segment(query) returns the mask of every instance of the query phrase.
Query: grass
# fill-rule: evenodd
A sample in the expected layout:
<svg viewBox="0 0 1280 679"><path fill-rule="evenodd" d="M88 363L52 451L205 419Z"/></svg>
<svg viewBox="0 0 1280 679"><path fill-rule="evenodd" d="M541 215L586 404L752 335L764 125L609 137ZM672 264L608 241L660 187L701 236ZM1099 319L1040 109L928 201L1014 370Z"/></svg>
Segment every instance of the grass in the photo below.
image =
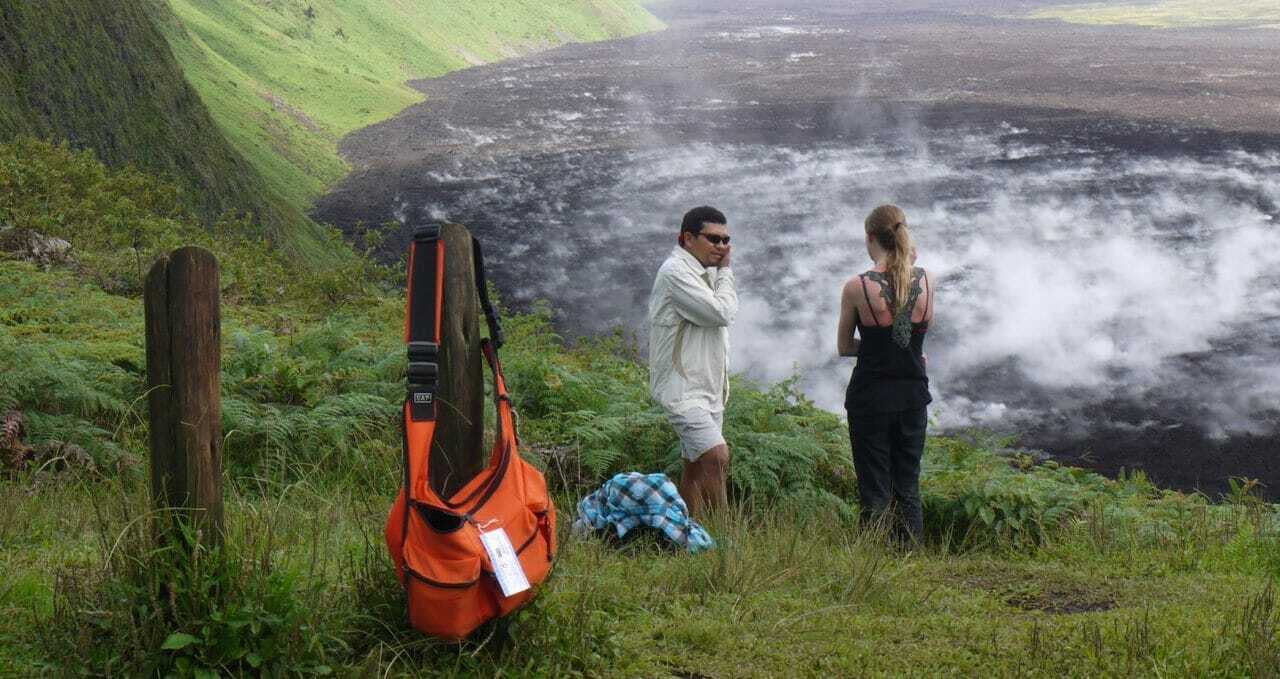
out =
<svg viewBox="0 0 1280 679"><path fill-rule="evenodd" d="M1029 18L1046 19L1058 19L1072 23L1105 25L1111 23L1163 28L1219 27L1252 28L1280 28L1280 6L1268 0L1241 0L1230 2L1217 2L1213 0L1153 0L1148 2L1067 4L1036 10L1029 14Z"/></svg>
<svg viewBox="0 0 1280 679"><path fill-rule="evenodd" d="M163 36L148 17L144 0L125 0L99 5L63 0L28 2L3 0L0 9L0 109L0 142L27 135L69 141L78 147L93 149L98 157L114 167L135 166L154 175L165 176L180 187L184 202L210 223L226 212L252 211L261 223L280 228L289 223L302 235L307 220L299 203L292 207L263 185L263 180L225 141L196 92L188 85Z"/></svg>
<svg viewBox="0 0 1280 679"><path fill-rule="evenodd" d="M305 215L314 200L350 170L337 153L337 140L353 130L384 120L422 97L405 82L570 41L610 38L656 28L659 24L632 0L509 0L406 2L398 0L364 0L354 3L331 0L235 0L213 3L190 0L122 0L101 6L63 0L32 2L0 1L0 143L25 136L68 142L94 153L114 168L133 166L178 183L186 202L210 224L230 213L251 212L276 241L300 259L327 265L343 259L323 229Z"/></svg>
<svg viewBox="0 0 1280 679"><path fill-rule="evenodd" d="M437 76L467 66L517 55L567 42L604 39L654 29L660 24L631 0L451 0L409 3L392 0L371 0L355 3L326 0L235 0L213 3L190 0L169 0L155 4L153 13L185 73L229 141L290 204L304 208L350 169L337 153L337 141L347 133L388 118L423 97L406 83L411 79Z"/></svg>
<svg viewBox="0 0 1280 679"><path fill-rule="evenodd" d="M17 409L29 417L28 443L45 452L71 442L87 450L93 465L68 466L54 458L0 477L0 675L211 676L215 675L764 677L769 676L1275 676L1280 670L1280 619L1273 585L1280 574L1280 508L1257 499L1253 482L1237 482L1221 501L1156 488L1139 473L1116 479L1034 460L989 435L929 438L921 478L928 540L912 553L886 545L883 531L858 527L846 431L837 416L814 408L787 383L760 386L737 378L726 422L733 453L733 509L707 522L719 548L696 556L670 552L645 535L621 548L569 532L576 500L617 470L672 470L678 459L672 434L648 399L635 347L624 335L567 344L553 332L547 310L506 315L509 342L502 351L528 457L545 469L560 510L561 547L556 570L534 603L460 644L436 643L409 628L381 531L400 478L400 441L394 422L404 380L401 272L361 260L325 275L297 269L267 249L233 239L199 241L216 250L223 266L223 388L226 549L211 551L190 535L191 553L153 540L148 494L142 309L135 278L174 239L199 238L204 231L173 208L172 187L132 172L110 172L88 155L28 141L0 147L0 216L20 228L40 228L71 238L82 264L45 270L0 254L0 412ZM99 205L142 231L122 241Z"/></svg>
<svg viewBox="0 0 1280 679"><path fill-rule="evenodd" d="M547 463L561 511L562 549L553 579L531 607L460 645L433 643L408 629L380 531L399 477L399 454L391 412L334 416L341 430L325 439L296 432L273 438L271 420L314 419L333 394L397 392L398 371L379 376L378 355L398 356L397 299L366 312L276 306L274 314L238 302L224 309L224 401L250 406L227 431L227 511L233 554L215 579L224 594L171 621L124 615L149 598L145 583L157 573L185 572L183 564L159 566L145 534L144 431L126 398L142 387L128 365L140 359L140 302L100 291L74 274L4 262L2 332L24 344L50 347L56 363L75 360L118 390L121 405L94 412L72 386L56 382L19 398L67 418L87 418L114 449L135 462L100 473L18 474L0 482L0 564L11 576L0 590L0 673L66 672L69 657L90 672L177 668L177 658L210 652L205 646L159 650L172 634L222 639L237 614L266 632L242 641L269 664L349 675L412 676L890 676L903 675L1084 676L1150 674L1257 675L1280 659L1271 582L1280 571L1275 510L1243 489L1225 505L1155 488L1139 476L1113 482L1082 472L1003 457L998 439L933 438L926 451L924 487L931 538L912 554L895 551L825 502L753 500L746 483L737 487L738 509L709 522L721 548L698 557L669 553L643 537L622 550L569 534L575 500L613 467L593 472L571 464L580 451L557 427L529 365L559 368L559 396L578 412L590 412L593 388L612 388L592 375L625 362L608 343L567 348L549 335L544 318L512 316L506 357L522 407L524 443ZM1043 510L1061 502L1070 509L1032 531L1015 532L995 522L1037 504ZM669 441L644 438L616 464L651 469L666 466ZM992 509L992 522L962 510L973 497ZM734 392L761 411L767 398L745 387ZM34 433L37 440L59 436L61 419ZM767 420L758 412L729 435L739 435ZM762 453L741 443L734 453L743 458ZM769 410L784 414L797 405L773 402Z"/></svg>
<svg viewBox="0 0 1280 679"><path fill-rule="evenodd" d="M1192 675L1259 676L1280 659L1271 571L1217 557L1230 550L1231 525L1197 518L1178 528L1203 560L1191 568L1169 547L1094 543L1085 522L1062 532L1051 546L1032 550L986 549L957 553L933 545L909 554L888 550L876 532L864 532L829 515L798 516L746 510L715 518L708 524L722 546L701 556L672 554L640 539L622 550L570 535L562 521L563 546L556 571L535 604L459 645L426 640L405 627L398 591L379 535L394 484L393 463L387 462L382 487L353 488L312 478L281 485L240 478L227 495L230 530L246 579L283 578L316 646L309 661L341 675L420 676L572 675L753 677L782 676L1075 676ZM109 482L68 480L31 491L20 479L4 487L7 507L22 512L30 538L5 545L0 557L14 578L0 598L0 637L9 640L0 667L21 673L36 671L81 636L62 637L85 613L74 610L51 614L51 602L68 595L56 573L77 572L82 586L100 582L104 548L129 532L125 522L146 502L140 491ZM570 515L571 498L560 497L560 507Z"/></svg>

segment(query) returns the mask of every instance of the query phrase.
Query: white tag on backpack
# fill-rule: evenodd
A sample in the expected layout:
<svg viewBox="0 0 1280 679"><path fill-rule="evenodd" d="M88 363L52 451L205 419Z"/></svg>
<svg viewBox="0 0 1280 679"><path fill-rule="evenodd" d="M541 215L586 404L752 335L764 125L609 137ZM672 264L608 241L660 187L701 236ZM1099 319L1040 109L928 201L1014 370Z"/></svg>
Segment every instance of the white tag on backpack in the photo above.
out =
<svg viewBox="0 0 1280 679"><path fill-rule="evenodd" d="M498 528L491 531L480 531L480 537L488 555L504 597L509 597L529 589L530 585L520 563L517 553L504 529Z"/></svg>

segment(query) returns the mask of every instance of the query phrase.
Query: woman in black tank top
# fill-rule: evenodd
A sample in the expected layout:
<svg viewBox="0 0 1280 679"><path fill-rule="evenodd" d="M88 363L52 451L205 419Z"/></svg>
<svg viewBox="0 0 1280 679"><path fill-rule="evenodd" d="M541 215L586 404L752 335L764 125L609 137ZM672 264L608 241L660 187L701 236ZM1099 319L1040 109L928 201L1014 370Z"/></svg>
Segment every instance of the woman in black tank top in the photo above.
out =
<svg viewBox="0 0 1280 679"><path fill-rule="evenodd" d="M848 280L843 289L837 343L840 355L858 357L845 397L859 493L860 515L864 523L879 521L892 510L896 536L915 543L922 535L922 512L919 493L919 473L927 423L926 405L931 401L923 344L933 313L933 288L926 270L914 266L915 249L902 209L886 204L872 211L865 221L867 251L874 263L873 268Z"/></svg>

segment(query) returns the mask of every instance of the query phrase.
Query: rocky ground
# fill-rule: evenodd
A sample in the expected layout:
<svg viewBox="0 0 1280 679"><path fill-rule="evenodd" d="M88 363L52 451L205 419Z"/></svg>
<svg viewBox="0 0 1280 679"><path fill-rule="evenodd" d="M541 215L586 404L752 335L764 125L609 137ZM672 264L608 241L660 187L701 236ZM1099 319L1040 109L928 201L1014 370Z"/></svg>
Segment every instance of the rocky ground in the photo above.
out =
<svg viewBox="0 0 1280 679"><path fill-rule="evenodd" d="M827 291L836 274L813 273L824 261L795 265L815 244L842 245L847 217L885 193L918 211L929 206L938 239L928 244L962 252L975 233L967 224L1025 218L1045 202L1060 213L1041 217L1057 225L1104 223L1114 205L1138 217L1126 244L1208 272L1236 264L1239 254L1196 263L1227 220L1252 218L1267 250L1269 221L1280 213L1274 189L1280 148L1280 31L1079 26L1017 18L1042 3L671 2L655 6L670 28L658 33L599 44L576 45L415 83L428 97L394 119L349 135L340 146L357 170L316 205L315 216L352 232L393 219L407 226L444 218L465 221L479 236L505 244L490 249L493 277L516 306L550 298L566 332L598 332L616 325L640 329L648 278L671 240L667 228L672 206L711 196L736 208L738 233L761 244L740 262L753 271L743 283L766 296L737 331L745 343L759 342L767 357L734 357L751 375L774 380L798 370L805 388L830 407L838 407L839 376L848 366L809 356L828 353ZM1124 261L1106 271L1066 259L1097 286L1076 303L1088 326L1083 338L1066 340L1061 363L1098 370L1096 379L1047 385L1027 369L1028 356L966 364L965 338L981 327L939 328L930 368L946 402L972 406L947 422L1003 427L1023 434L1023 444L1111 473L1142 468L1163 484L1221 492L1229 475L1254 476L1280 491L1280 472L1270 464L1279 442L1280 417L1261 376L1280 354L1273 298L1251 299L1255 309L1210 321L1231 327L1182 347L1165 348L1164 336L1193 321L1174 313L1136 318L1123 305L1176 306L1215 303L1195 286L1153 285L1136 302L1089 301L1124 281ZM1121 357L1149 342L1160 360L1134 371L1124 358L1090 367L1071 342L1113 341ZM953 297L975 286L964 259L938 269ZM1250 279L1240 293L1275 286L1274 262L1257 261L1262 278ZM904 178L868 170L903 155L915 156ZM1052 274L1058 235L1026 245L1046 248L1040 271ZM1073 320L1049 319L1063 327L1043 330L1046 345L1072 332ZM387 239L386 257L403 251L406 232ZM1013 300L989 299L977 315ZM1126 326L1156 327L1127 335Z"/></svg>
<svg viewBox="0 0 1280 679"><path fill-rule="evenodd" d="M671 27L665 31L621 41L571 46L521 60L465 70L439 79L414 83L429 99L392 120L350 135L342 144L342 153L359 168L420 160L435 153L453 153L470 148L439 126L460 122L504 129L526 118L533 102L490 78L497 72L533 76L539 107L551 108L547 99L580 93L558 92L560 84L581 87L626 85L629 92L644 92L649 101L677 104L732 95L732 100L842 107L849 101L924 104L940 123L956 116L971 121L985 110L992 119L1109 118L1268 135L1280 133L1280 37L1274 29L1195 29L1161 30L1124 26L1103 27L1010 18L1034 4L949 7L950 3L904 3L896 8L860 3L858 10L829 5L800 10L765 2L719 8L713 3L674 4L658 8ZM664 112L655 123L663 134L702 137L715 122ZM779 132L768 111L757 119L732 118L720 132L741 139ZM614 136L577 140L582 144L625 144L638 139ZM540 145L537 136L517 135L510 140L512 149ZM870 127L893 121L868 117L857 125ZM541 132L534 126L522 126L531 135ZM573 72L565 83L561 67ZM632 126L638 135L646 126Z"/></svg>

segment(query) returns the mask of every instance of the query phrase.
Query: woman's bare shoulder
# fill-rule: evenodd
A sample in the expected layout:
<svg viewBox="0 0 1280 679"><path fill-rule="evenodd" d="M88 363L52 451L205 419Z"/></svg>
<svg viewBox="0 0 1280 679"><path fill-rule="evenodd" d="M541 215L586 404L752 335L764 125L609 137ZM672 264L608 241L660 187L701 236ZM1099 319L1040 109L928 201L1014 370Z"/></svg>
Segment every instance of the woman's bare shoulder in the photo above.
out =
<svg viewBox="0 0 1280 679"><path fill-rule="evenodd" d="M932 272L923 267L918 267L921 272L922 284L922 288L932 295L935 285L935 281Z"/></svg>
<svg viewBox="0 0 1280 679"><path fill-rule="evenodd" d="M847 279L842 288L843 293L846 295L850 295L861 290L861 274L856 274Z"/></svg>

